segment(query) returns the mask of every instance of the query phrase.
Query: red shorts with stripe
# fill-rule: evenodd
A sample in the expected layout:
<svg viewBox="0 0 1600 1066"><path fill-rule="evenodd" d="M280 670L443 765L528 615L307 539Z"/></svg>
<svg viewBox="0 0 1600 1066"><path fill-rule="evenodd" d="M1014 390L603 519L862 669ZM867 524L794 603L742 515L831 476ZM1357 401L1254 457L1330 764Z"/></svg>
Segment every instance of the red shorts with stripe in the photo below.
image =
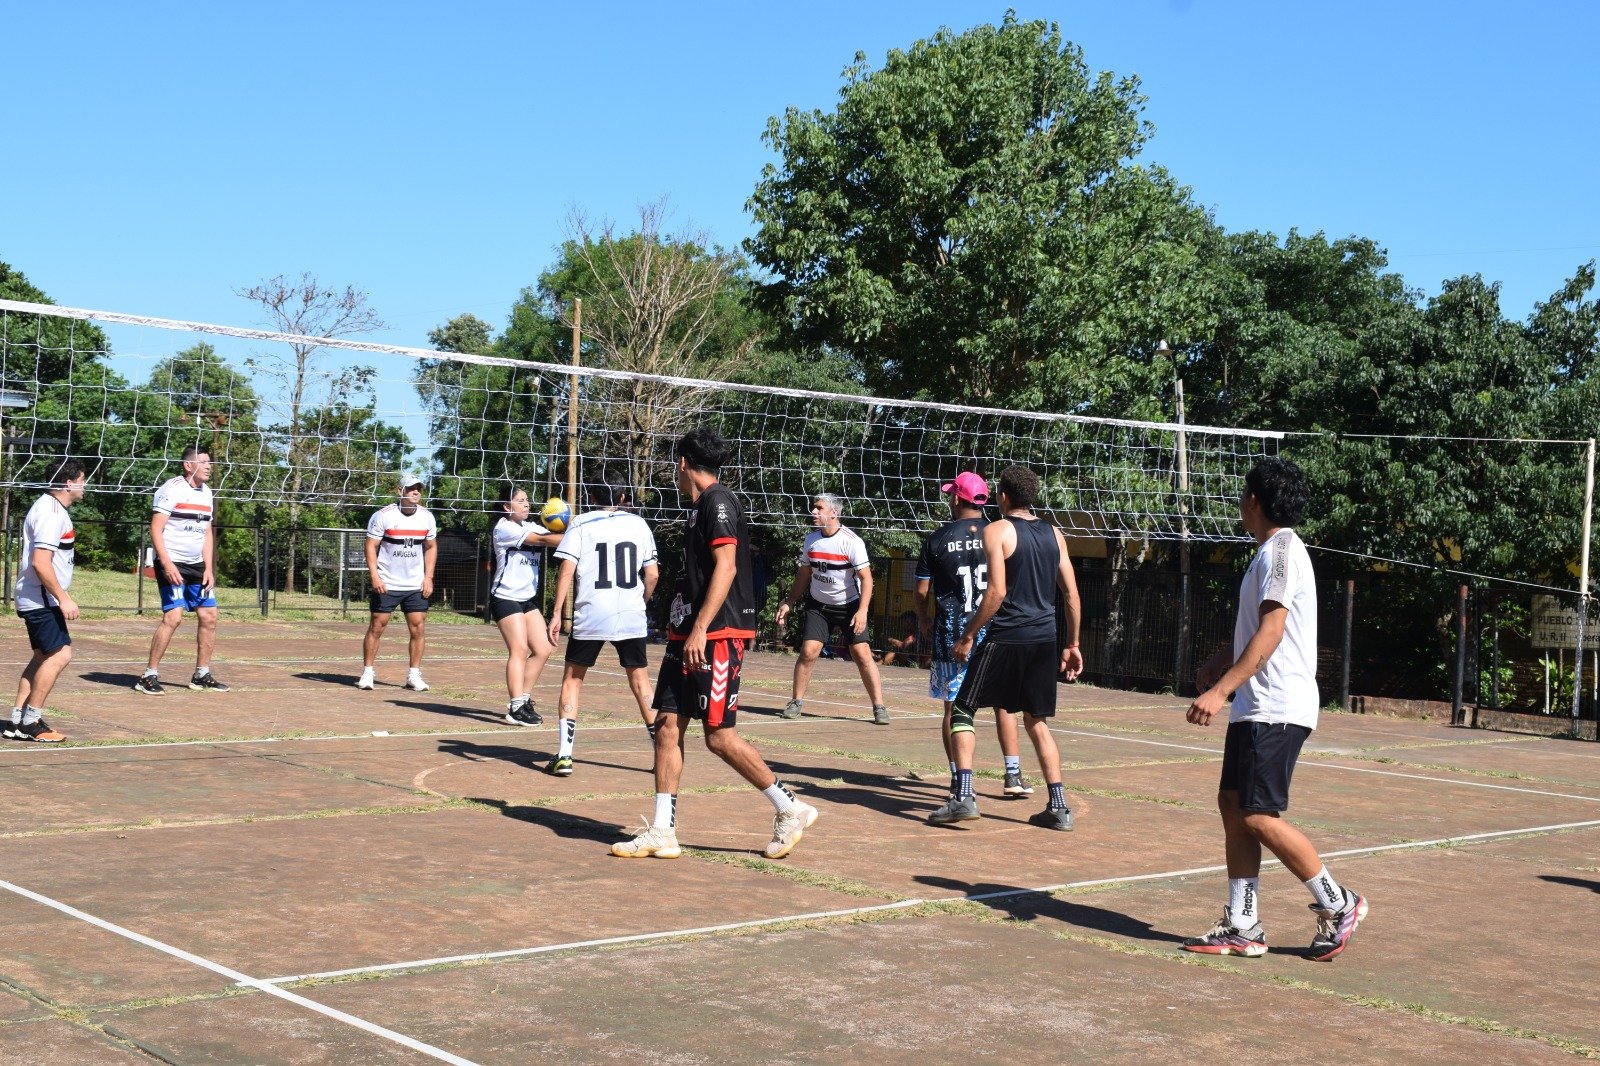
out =
<svg viewBox="0 0 1600 1066"><path fill-rule="evenodd" d="M735 726L738 703L741 664L746 641L742 638L708 639L705 650L706 667L698 670L688 669L683 658L684 641L669 641L661 665L652 706L659 711L688 715L704 721L708 728Z"/></svg>

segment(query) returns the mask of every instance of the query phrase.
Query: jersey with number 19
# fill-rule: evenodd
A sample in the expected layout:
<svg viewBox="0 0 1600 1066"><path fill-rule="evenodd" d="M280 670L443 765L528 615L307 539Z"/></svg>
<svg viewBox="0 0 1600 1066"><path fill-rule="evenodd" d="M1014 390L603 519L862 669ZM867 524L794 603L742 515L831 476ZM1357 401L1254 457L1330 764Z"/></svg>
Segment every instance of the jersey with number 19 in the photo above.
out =
<svg viewBox="0 0 1600 1066"><path fill-rule="evenodd" d="M648 631L642 571L657 561L657 547L648 525L636 513L620 510L601 510L580 515L569 527L555 551L557 559L572 561L575 566L574 610L572 637L581 640L619 641L645 637Z"/></svg>
<svg viewBox="0 0 1600 1066"><path fill-rule="evenodd" d="M987 559L983 545L983 531L989 520L981 518L954 520L934 531L925 539L915 570L916 580L929 580L937 608L933 630L932 658L940 662L953 662L953 647L980 603L987 586Z"/></svg>

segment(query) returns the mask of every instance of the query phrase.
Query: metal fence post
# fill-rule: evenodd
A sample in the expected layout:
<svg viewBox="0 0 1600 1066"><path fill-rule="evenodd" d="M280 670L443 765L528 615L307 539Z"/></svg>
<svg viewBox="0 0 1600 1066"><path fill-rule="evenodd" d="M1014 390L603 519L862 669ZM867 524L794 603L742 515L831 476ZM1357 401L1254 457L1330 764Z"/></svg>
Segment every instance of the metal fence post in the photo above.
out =
<svg viewBox="0 0 1600 1066"><path fill-rule="evenodd" d="M140 534L140 543L136 560L136 614L143 615L144 599L145 561L148 544L148 527L142 527Z"/></svg>
<svg viewBox="0 0 1600 1066"><path fill-rule="evenodd" d="M1347 579L1344 584L1343 625L1341 659L1340 692L1340 704L1342 709L1347 712L1351 710L1350 686L1350 662L1352 650L1353 616L1353 602L1355 591L1355 579Z"/></svg>
<svg viewBox="0 0 1600 1066"><path fill-rule="evenodd" d="M1462 584L1458 590L1456 637L1456 649L1453 692L1452 725L1464 725L1464 681L1467 631L1468 585Z"/></svg>
<svg viewBox="0 0 1600 1066"><path fill-rule="evenodd" d="M259 542L258 554L260 562L260 572L258 580L258 595L261 616L266 619L269 615L270 561L270 529L258 526Z"/></svg>

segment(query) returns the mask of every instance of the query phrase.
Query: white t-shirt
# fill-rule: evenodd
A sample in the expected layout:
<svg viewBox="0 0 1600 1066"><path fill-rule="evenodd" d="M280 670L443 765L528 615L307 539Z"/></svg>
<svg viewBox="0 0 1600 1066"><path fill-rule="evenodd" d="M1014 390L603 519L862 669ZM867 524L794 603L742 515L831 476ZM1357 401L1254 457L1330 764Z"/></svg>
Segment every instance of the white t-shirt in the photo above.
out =
<svg viewBox="0 0 1600 1066"><path fill-rule="evenodd" d="M1243 579L1233 641L1234 658L1236 662L1259 627L1261 604L1267 600L1284 605L1288 611L1283 639L1262 670L1250 677L1234 694L1230 720L1293 724L1316 729L1321 701L1316 679L1317 655L1317 599L1312 565L1306 547L1292 528L1281 529L1260 546Z"/></svg>
<svg viewBox="0 0 1600 1066"><path fill-rule="evenodd" d="M570 525L555 552L557 558L575 562L573 638L614 641L645 637L648 633L643 568L657 562L657 549L651 530L640 516L625 510L602 510L582 514Z"/></svg>
<svg viewBox="0 0 1600 1066"><path fill-rule="evenodd" d="M501 517L493 529L493 543L495 558L495 568L490 587L490 597L519 602L523 602L538 596L539 579L538 544L523 547L524 540L529 533L544 533L544 528L532 520L519 523L508 517Z"/></svg>
<svg viewBox="0 0 1600 1066"><path fill-rule="evenodd" d="M421 591L425 575L424 544L437 538L437 523L429 510L421 505L410 515L403 514L398 503L392 503L374 513L367 526L367 538L380 542L376 552L377 570L387 589L392 592Z"/></svg>
<svg viewBox="0 0 1600 1066"><path fill-rule="evenodd" d="M169 480L158 489L153 502L153 511L167 515L168 519L162 531L163 542L168 556L174 563L199 564L203 562L203 551L213 519L213 496L208 483L196 488L182 475Z"/></svg>
<svg viewBox="0 0 1600 1066"><path fill-rule="evenodd" d="M19 613L59 605L59 601L44 591L38 574L33 565L34 548L45 548L53 553L52 565L58 585L64 591L72 585L75 541L75 530L67 510L53 495L46 494L40 497L29 510L24 523L21 568L15 584L16 609Z"/></svg>
<svg viewBox="0 0 1600 1066"><path fill-rule="evenodd" d="M860 599L860 584L857 573L870 567L866 546L857 534L841 525L833 535L827 536L815 528L807 534L798 561L800 566L810 566L812 571L808 595L822 604L841 605Z"/></svg>

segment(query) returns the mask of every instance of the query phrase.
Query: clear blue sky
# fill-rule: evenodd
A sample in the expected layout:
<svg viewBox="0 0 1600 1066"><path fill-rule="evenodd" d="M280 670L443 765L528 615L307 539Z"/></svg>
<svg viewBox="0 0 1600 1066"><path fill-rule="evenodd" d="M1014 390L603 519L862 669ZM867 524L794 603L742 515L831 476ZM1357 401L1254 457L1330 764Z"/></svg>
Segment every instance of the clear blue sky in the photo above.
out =
<svg viewBox="0 0 1600 1066"><path fill-rule="evenodd" d="M536 5L528 3L10 4L4 18L7 104L0 188L0 255L61 304L246 325L260 322L232 289L278 273L314 272L324 283L360 285L392 328L380 339L425 346L428 329L467 310L500 327L516 294L550 264L569 208L626 222L639 203L668 197L676 224L692 224L733 246L752 231L743 205L770 154L760 139L767 118L790 105L829 108L857 49L874 61L944 26L960 29L1002 17L1004 4L823 2ZM1141 76L1156 134L1146 158L1165 164L1226 227L1368 235L1389 249L1394 269L1431 294L1445 278L1476 271L1503 283L1503 310L1518 320L1600 249L1600 66L1600 3L1118 1L1019 3L1019 17L1057 19L1093 69Z"/></svg>

